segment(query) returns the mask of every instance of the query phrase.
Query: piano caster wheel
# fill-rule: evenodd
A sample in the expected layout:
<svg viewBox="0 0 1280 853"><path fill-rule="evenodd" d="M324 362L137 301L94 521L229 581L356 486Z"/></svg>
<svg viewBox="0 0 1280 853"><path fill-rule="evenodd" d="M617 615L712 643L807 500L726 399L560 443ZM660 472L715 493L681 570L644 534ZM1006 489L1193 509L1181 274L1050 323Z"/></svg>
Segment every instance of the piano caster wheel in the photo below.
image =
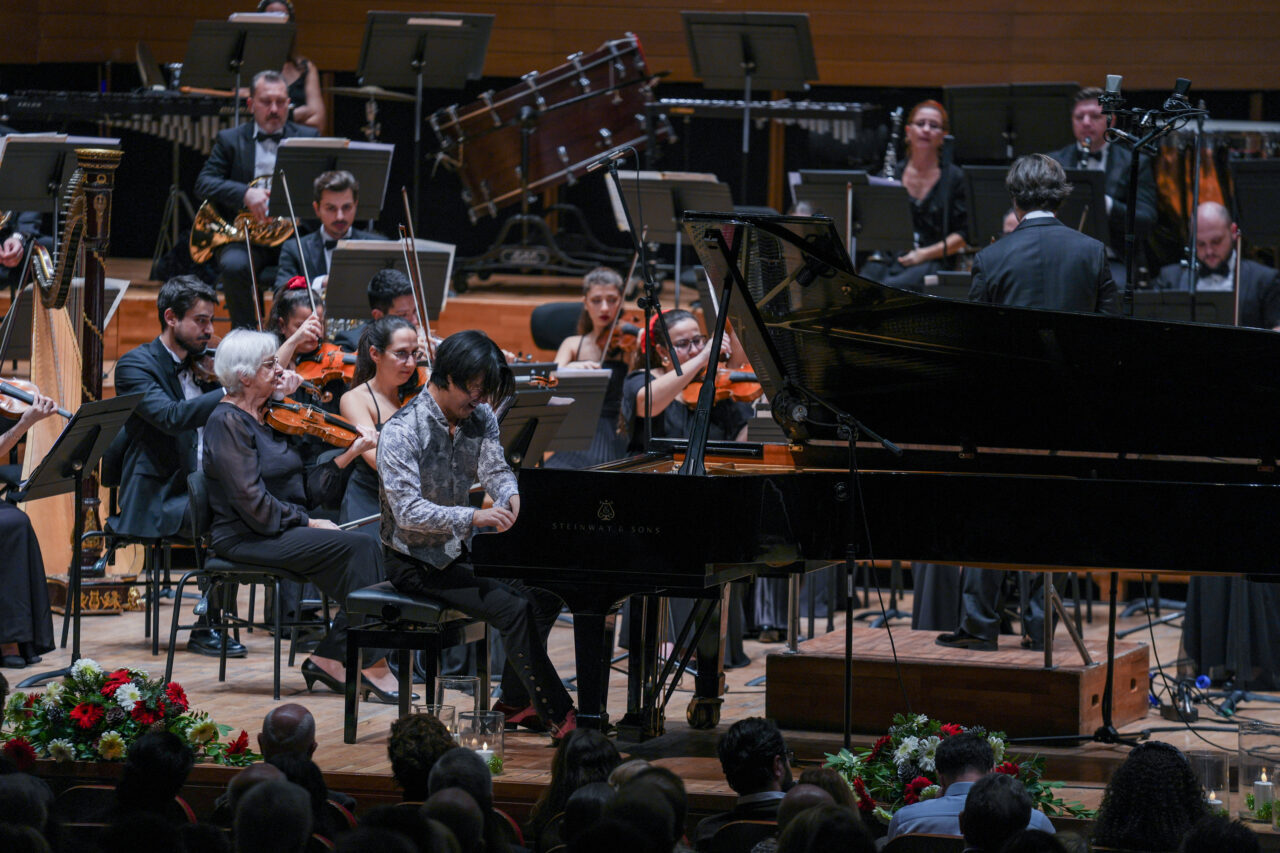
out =
<svg viewBox="0 0 1280 853"><path fill-rule="evenodd" d="M686 716L688 723L692 728L702 730L715 728L720 720L720 710L723 703L723 698L694 697L690 702L686 711Z"/></svg>

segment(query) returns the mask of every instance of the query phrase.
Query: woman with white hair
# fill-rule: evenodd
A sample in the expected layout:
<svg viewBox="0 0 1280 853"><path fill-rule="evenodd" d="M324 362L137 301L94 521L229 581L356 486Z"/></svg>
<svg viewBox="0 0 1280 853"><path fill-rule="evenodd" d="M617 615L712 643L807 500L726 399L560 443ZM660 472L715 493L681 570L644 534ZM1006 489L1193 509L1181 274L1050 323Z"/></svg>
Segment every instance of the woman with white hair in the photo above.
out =
<svg viewBox="0 0 1280 853"><path fill-rule="evenodd" d="M211 531L212 547L221 557L238 562L286 569L306 576L331 598L343 603L351 591L379 582L384 577L380 544L369 537L340 529L331 521L307 516L308 495L317 485L307 476L299 453L264 421L264 410L285 375L276 356L278 343L272 334L236 329L220 341L213 371L228 392L204 426L203 466L213 518ZM317 680L337 692L343 692L347 621L345 613L339 610L330 629L301 669L309 691ZM384 702L397 703L396 682L383 656L365 651L362 686ZM359 436L345 452L352 460L376 443L371 429L361 428Z"/></svg>

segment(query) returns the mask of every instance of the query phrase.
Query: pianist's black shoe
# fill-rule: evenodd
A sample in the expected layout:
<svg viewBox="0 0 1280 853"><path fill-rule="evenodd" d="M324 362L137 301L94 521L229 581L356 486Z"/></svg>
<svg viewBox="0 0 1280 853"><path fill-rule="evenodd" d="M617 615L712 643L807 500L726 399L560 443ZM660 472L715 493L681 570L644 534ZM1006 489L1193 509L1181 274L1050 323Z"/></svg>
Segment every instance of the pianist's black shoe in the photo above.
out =
<svg viewBox="0 0 1280 853"><path fill-rule="evenodd" d="M222 637L220 631L212 629L192 629L187 645L187 650L207 656L220 657ZM227 658L238 658L247 656L247 648L232 638L228 637L227 648Z"/></svg>
<svg viewBox="0 0 1280 853"><path fill-rule="evenodd" d="M996 651L998 647L996 641L990 641L969 634L961 629L957 629L955 632L941 634L935 639L936 644L949 647L982 651Z"/></svg>

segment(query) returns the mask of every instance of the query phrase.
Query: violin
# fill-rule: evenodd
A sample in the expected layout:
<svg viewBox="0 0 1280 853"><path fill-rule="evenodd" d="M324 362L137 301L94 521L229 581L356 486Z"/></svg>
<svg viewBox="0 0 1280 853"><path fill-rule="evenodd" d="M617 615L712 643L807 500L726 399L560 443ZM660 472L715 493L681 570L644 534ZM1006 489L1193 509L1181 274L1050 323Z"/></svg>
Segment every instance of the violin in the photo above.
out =
<svg viewBox="0 0 1280 853"><path fill-rule="evenodd" d="M349 386L354 378L357 354L344 351L339 345L329 342L321 342L314 354L305 354L305 358L297 358L294 369L306 381L316 386L323 386L336 380L342 380L344 384Z"/></svg>
<svg viewBox="0 0 1280 853"><path fill-rule="evenodd" d="M753 372L735 371L720 366L716 371L714 404L729 400L748 403L755 401L763 394L763 389ZM681 398L691 409L697 406L705 374L703 370L681 393Z"/></svg>
<svg viewBox="0 0 1280 853"><path fill-rule="evenodd" d="M279 401L268 401L265 417L266 423L278 432L293 435L307 435L316 437L328 444L341 448L349 447L359 436L358 427L347 420L312 406L302 404L290 398Z"/></svg>
<svg viewBox="0 0 1280 853"><path fill-rule="evenodd" d="M34 394L40 393L38 388L34 383L14 378L0 381L0 416L15 420L20 418L30 407L34 402ZM70 412L58 407L56 413L69 420L72 416Z"/></svg>

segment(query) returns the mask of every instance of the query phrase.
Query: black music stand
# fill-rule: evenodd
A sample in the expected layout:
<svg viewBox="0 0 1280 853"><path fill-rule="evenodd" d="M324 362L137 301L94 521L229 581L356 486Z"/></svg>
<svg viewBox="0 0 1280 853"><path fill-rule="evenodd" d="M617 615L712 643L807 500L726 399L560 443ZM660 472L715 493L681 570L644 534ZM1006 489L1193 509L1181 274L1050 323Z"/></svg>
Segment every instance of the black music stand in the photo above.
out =
<svg viewBox="0 0 1280 853"><path fill-rule="evenodd" d="M1229 166L1235 193L1234 218L1249 240L1259 245L1280 246L1280 161L1272 159L1253 160L1231 160Z"/></svg>
<svg viewBox="0 0 1280 853"><path fill-rule="evenodd" d="M61 191L77 167L77 160L74 154L76 148L120 148L119 138L73 136L62 134L10 134L0 138L0 209L53 213L54 233L58 233Z"/></svg>
<svg viewBox="0 0 1280 853"><path fill-rule="evenodd" d="M609 370L557 368L553 363L558 381L555 391L557 396L573 399L574 403L564 417L562 424L547 448L551 452L582 450L589 448L595 436L611 374Z"/></svg>
<svg viewBox="0 0 1280 853"><path fill-rule="evenodd" d="M282 181L288 184L289 193L272 193L268 209L269 215L275 217L290 217L287 198L310 199L314 196L314 180L321 173L334 170L347 170L356 178L360 190L354 220L376 219L381 216L389 181L394 145L350 140L340 137L291 137L281 141L278 147L273 182ZM297 212L301 219L315 219L313 210L299 208Z"/></svg>
<svg viewBox="0 0 1280 853"><path fill-rule="evenodd" d="M539 466L552 441L556 436L574 402L549 390L536 388L518 390L510 404L500 411L500 439L508 463L513 471L518 471L527 461L532 460L530 467Z"/></svg>
<svg viewBox="0 0 1280 853"><path fill-rule="evenodd" d="M380 86L386 88L412 88L415 93L413 133L413 214L415 225L420 219L420 179L423 89L428 84L435 88L455 90L462 89L467 81L481 78L494 18L493 14L417 13L369 11L357 71L360 86Z"/></svg>
<svg viewBox="0 0 1280 853"><path fill-rule="evenodd" d="M181 69L181 85L198 88L230 89L238 94L241 90L243 72L247 67L250 78L262 70L278 70L285 65L295 40L296 24L284 20L263 20L206 20L194 22ZM234 110L234 126L240 125L240 98L236 96Z"/></svg>
<svg viewBox="0 0 1280 853"><path fill-rule="evenodd" d="M1202 323L1220 325L1235 325L1235 291L1197 291L1193 294L1186 291L1166 290L1143 291L1134 292L1133 317L1146 319Z"/></svg>
<svg viewBox="0 0 1280 853"><path fill-rule="evenodd" d="M393 268L405 273L404 249L399 241L379 240L340 240L333 251L325 293L326 308L329 316L350 319L366 317L369 311L367 292L368 283L379 270ZM448 286L453 270L455 245L417 238L414 249L422 270L429 321L437 321L447 302Z"/></svg>
<svg viewBox="0 0 1280 853"><path fill-rule="evenodd" d="M1022 83L990 86L944 86L945 106L949 114L952 134L956 137L955 158L960 161L1008 161L1023 154L1052 150L1060 147L1062 140L1071 138L1070 118L1072 99L1079 86L1075 83Z"/></svg>
<svg viewBox="0 0 1280 853"><path fill-rule="evenodd" d="M100 458L125 424L143 395L133 394L85 403L77 410L43 460L21 487L20 500L29 501L74 492L73 550L68 583L68 610L72 632L71 665L80 658L81 579L84 526L84 513L80 511L84 496L84 480L96 467ZM70 674L69 665L60 669L29 677L20 683L19 687L28 688ZM67 638L64 629L63 648Z"/></svg>
<svg viewBox="0 0 1280 853"><path fill-rule="evenodd" d="M813 212L833 218L838 234L852 233L855 245L847 247L851 258L862 252L883 253L893 256L914 246L914 229L909 198L904 187L899 183L871 177L864 171L820 170L802 170L796 192L797 200L807 201L813 208ZM850 184L852 193L853 222L851 231L846 231Z"/></svg>
<svg viewBox="0 0 1280 853"><path fill-rule="evenodd" d="M967 166L964 173L968 183L970 210L970 237L973 244L982 248L1002 236L1004 216L1013 204L1005 185L1008 169L1004 166ZM1105 203L1105 172L1094 170L1067 169L1067 181L1072 185L1072 192L1063 202L1057 212L1058 219L1069 226L1105 244L1109 239L1108 222Z"/></svg>
<svg viewBox="0 0 1280 853"><path fill-rule="evenodd" d="M769 90L804 90L809 82L819 79L807 13L708 12L681 11L694 77L699 77L708 89L742 89L744 104L742 126L742 166L739 199L745 205L748 201L750 112L753 87Z"/></svg>

